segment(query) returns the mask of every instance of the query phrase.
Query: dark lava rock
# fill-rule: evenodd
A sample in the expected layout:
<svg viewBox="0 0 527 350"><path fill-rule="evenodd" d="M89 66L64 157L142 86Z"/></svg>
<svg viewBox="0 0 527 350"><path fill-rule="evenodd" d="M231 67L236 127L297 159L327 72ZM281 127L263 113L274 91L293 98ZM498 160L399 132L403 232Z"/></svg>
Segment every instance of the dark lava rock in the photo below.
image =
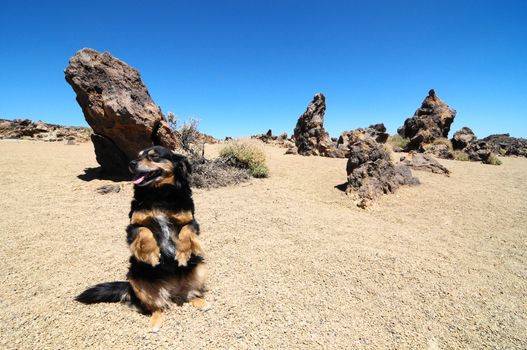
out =
<svg viewBox="0 0 527 350"><path fill-rule="evenodd" d="M527 139L523 138L518 138L512 137L508 134L494 134L486 137L481 140L487 142L489 146L495 153L506 156L520 156L527 157Z"/></svg>
<svg viewBox="0 0 527 350"><path fill-rule="evenodd" d="M468 146L471 143L477 140L477 137L469 127L464 127L458 131L455 132L451 140L453 149L456 150L462 150Z"/></svg>
<svg viewBox="0 0 527 350"><path fill-rule="evenodd" d="M348 177L346 191L347 194L354 198L356 205L362 208L368 207L378 197L384 194L393 193L402 185L415 185L419 184L419 180L412 176L411 172L408 166L404 164L393 165L389 154L385 149L383 145L378 143L370 136L358 131L351 133L350 145L350 156L348 160L346 168Z"/></svg>
<svg viewBox="0 0 527 350"><path fill-rule="evenodd" d="M305 112L298 119L294 132L294 139L298 150L298 154L307 156L311 155L332 156L332 153L336 148L329 135L325 130L323 126L326 107L325 100L325 96L321 93L317 93L314 97L312 101L308 106Z"/></svg>
<svg viewBox="0 0 527 350"><path fill-rule="evenodd" d="M358 128L352 131L344 131L338 139L337 142L337 152L335 152L335 157L344 158L349 158L351 154L351 140L355 138L353 135L356 133L360 133L368 136L378 143L382 144L386 142L389 136L386 132L385 125L381 123L379 124L372 125L367 128Z"/></svg>
<svg viewBox="0 0 527 350"><path fill-rule="evenodd" d="M452 109L438 97L432 88L420 107L416 112L413 117L406 119L403 126L398 129L398 133L403 137L411 139L407 146L407 150L412 150L423 149L424 144L429 144L439 137L447 138L450 130L450 126L454 120L456 114L456 110Z"/></svg>
<svg viewBox="0 0 527 350"><path fill-rule="evenodd" d="M481 140L470 143L466 148L462 149L468 156L470 161L481 161L482 163L489 164L491 156L494 154L491 145L486 142Z"/></svg>

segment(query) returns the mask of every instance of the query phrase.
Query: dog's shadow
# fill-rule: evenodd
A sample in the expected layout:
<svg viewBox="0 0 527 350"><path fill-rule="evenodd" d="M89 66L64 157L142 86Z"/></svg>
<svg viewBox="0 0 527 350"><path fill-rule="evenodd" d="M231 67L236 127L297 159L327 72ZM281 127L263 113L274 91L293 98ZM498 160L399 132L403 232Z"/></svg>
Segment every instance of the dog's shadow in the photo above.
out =
<svg viewBox="0 0 527 350"><path fill-rule="evenodd" d="M131 179L131 175L122 175L108 174L104 171L103 171L101 167L93 167L89 168L85 168L84 173L77 176L78 179L88 182L94 180L108 180L113 182L117 182L128 181Z"/></svg>

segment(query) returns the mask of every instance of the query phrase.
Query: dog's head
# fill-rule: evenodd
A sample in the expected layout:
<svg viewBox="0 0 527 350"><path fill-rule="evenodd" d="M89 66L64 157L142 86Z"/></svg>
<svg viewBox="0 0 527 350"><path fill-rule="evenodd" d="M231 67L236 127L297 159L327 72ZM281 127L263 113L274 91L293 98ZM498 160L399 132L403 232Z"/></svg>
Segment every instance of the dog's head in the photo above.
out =
<svg viewBox="0 0 527 350"><path fill-rule="evenodd" d="M154 146L140 151L136 160L132 160L129 164L129 169L133 175L133 183L137 186L151 186L158 187L162 185L173 185L179 188L190 185L191 166L186 157L172 152L167 148L160 146Z"/></svg>

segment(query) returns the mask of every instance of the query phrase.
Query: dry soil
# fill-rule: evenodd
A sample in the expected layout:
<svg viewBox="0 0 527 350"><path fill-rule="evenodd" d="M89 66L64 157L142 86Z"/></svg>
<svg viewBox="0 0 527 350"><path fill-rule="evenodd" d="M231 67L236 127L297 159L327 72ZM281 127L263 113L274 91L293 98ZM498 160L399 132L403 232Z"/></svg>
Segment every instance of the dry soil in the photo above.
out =
<svg viewBox="0 0 527 350"><path fill-rule="evenodd" d="M403 188L393 195L386 195L370 210L357 209L336 186L346 181L345 160L283 155L284 149L265 147L272 176L267 179L255 179L238 187L193 191L210 273L207 297L213 308L205 314L187 305L170 309L160 334L147 334L148 318L121 304L81 305L72 298L92 284L124 279L129 255L124 234L132 191L130 183L120 183L122 191L101 196L94 189L111 181L85 179L85 169L97 167L91 144L74 145L3 140L0 144L0 281L0 349L150 348L195 349L235 348L448 349L526 349L527 339L527 159L502 158L503 166L440 160L453 172L450 177L423 172L413 172L422 182L421 186ZM220 146L207 146L207 151L212 157Z"/></svg>

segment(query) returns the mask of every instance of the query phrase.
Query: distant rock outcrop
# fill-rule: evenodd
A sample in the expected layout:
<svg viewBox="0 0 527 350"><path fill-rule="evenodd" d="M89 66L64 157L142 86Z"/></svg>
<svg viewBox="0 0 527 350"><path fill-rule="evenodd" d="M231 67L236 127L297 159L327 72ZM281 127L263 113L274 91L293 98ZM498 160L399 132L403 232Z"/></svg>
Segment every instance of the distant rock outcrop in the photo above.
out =
<svg viewBox="0 0 527 350"><path fill-rule="evenodd" d="M82 109L86 120L94 132L92 138L95 148L96 157L103 170L109 174L122 175L128 175L127 167L128 161L134 158L141 149L154 145L161 145L171 149L176 148L179 144L164 117L159 107L154 103L141 79L138 71L125 63L115 58L108 52L100 53L92 49L85 49L79 51L69 60L69 65L65 70L65 78L77 95L76 99Z"/></svg>
<svg viewBox="0 0 527 350"><path fill-rule="evenodd" d="M463 127L463 128L455 132L451 140L452 146L454 150L461 150L465 148L471 143L477 140L477 138L473 131L468 127Z"/></svg>
<svg viewBox="0 0 527 350"><path fill-rule="evenodd" d="M520 156L527 157L527 139L523 138L518 138L512 137L508 134L493 134L481 139L486 142L495 153L506 156Z"/></svg>
<svg viewBox="0 0 527 350"><path fill-rule="evenodd" d="M41 121L33 122L29 119L20 119L8 120L0 119L0 139L19 139L36 140L50 142L54 142L67 141L71 144L86 142L90 139L91 129L84 127L70 127L53 124L48 124Z"/></svg>
<svg viewBox="0 0 527 350"><path fill-rule="evenodd" d="M298 154L307 156L312 155L329 156L333 156L332 154L335 150L335 145L328 134L323 128L325 109L326 111L325 96L321 93L317 93L307 108L304 114L301 115L297 122L294 132L294 138L298 153Z"/></svg>
<svg viewBox="0 0 527 350"><path fill-rule="evenodd" d="M294 146L294 142L292 140L288 139L288 137L287 133L283 133L277 136L273 135L271 129L270 129L264 134L259 134L251 136L252 139L256 139L268 144L275 145L286 148L290 148Z"/></svg>
<svg viewBox="0 0 527 350"><path fill-rule="evenodd" d="M415 113L413 117L406 119L403 126L398 129L398 132L402 137L410 139L406 150L422 150L424 145L432 143L436 138L447 138L450 130L450 126L454 120L456 114L456 110L449 108L436 94L432 88L420 107Z"/></svg>
<svg viewBox="0 0 527 350"><path fill-rule="evenodd" d="M525 148L522 148L521 142L515 142L520 139L513 140L509 143L503 143L496 141L505 135L492 135L484 139L479 140L471 129L467 127L464 127L456 132L451 140L452 146L456 153L455 159L478 161L488 164L498 165L502 163L497 159L496 154L504 155L507 151L504 149L515 150L512 152L517 152L523 149L527 156L527 140L525 140ZM500 148L506 145L510 147ZM511 145L514 142L514 146Z"/></svg>
<svg viewBox="0 0 527 350"><path fill-rule="evenodd" d="M429 154L417 153L416 151L412 151L403 159L402 163L406 164L411 168L417 170L428 171L434 173L443 174L449 177L450 171L436 160Z"/></svg>
<svg viewBox="0 0 527 350"><path fill-rule="evenodd" d="M355 199L357 206L364 208L372 204L375 199L383 194L395 192L401 185L414 185L419 184L419 180L412 176L411 172L408 166L404 164L393 164L388 153L382 144L377 143L372 137L356 130L350 136L350 156L348 160L346 169L348 177L347 184L346 193Z"/></svg>

